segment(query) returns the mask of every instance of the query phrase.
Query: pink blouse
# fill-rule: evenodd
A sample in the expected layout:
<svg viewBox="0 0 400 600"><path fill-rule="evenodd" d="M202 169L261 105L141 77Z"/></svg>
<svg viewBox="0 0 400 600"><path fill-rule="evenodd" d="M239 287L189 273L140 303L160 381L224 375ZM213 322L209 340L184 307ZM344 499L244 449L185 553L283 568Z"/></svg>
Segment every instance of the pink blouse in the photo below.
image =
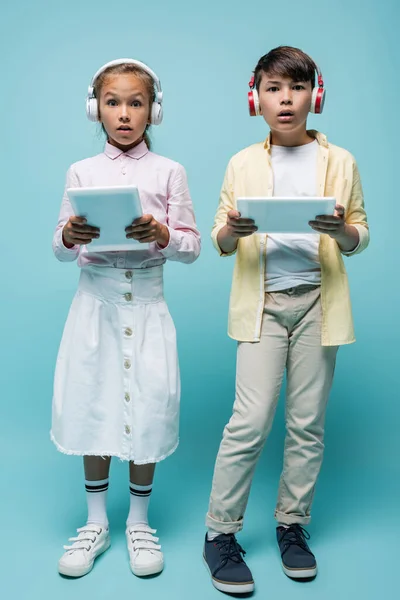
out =
<svg viewBox="0 0 400 600"><path fill-rule="evenodd" d="M65 190L58 222L53 240L53 249L56 256L60 261L72 261L78 258L78 265L82 267L89 264L120 268L145 268L163 264L167 259L187 263L194 262L199 255L201 245L200 234L196 227L192 203L188 187L185 169L178 163L149 151L144 141L126 153L106 142L104 153L100 154L73 164L68 170L65 189L75 187L134 185L138 187L144 214L152 214L155 219L168 227L170 235L169 245L162 249L154 242L149 245L148 249L128 251L90 252L90 246L75 246L69 250L62 242L62 230L69 218L74 214Z"/></svg>

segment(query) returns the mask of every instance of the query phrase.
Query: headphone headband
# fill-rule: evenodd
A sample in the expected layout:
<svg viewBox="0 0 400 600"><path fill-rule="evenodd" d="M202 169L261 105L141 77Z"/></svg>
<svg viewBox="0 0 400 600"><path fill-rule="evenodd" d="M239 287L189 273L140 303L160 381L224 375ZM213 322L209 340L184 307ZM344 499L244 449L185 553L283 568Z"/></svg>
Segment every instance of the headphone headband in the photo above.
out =
<svg viewBox="0 0 400 600"><path fill-rule="evenodd" d="M318 78L318 87L323 88L324 88L324 83L322 73L319 67L314 63L315 65Z"/></svg>
<svg viewBox="0 0 400 600"><path fill-rule="evenodd" d="M92 78L89 88L89 93L93 95L94 91L94 86L99 76L105 71L109 68L120 65L125 64L131 64L141 69L151 76L153 80L157 93L156 101L161 102L162 100L162 94L161 83L158 77L153 70L144 63L140 61L133 59L127 58L111 61L102 66L95 74Z"/></svg>

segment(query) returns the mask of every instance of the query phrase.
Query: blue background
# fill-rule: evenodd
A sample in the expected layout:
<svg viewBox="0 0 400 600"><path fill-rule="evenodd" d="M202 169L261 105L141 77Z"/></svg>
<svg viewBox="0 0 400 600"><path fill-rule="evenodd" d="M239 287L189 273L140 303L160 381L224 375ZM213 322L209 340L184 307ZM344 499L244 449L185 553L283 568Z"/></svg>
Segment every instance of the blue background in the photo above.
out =
<svg viewBox="0 0 400 600"><path fill-rule="evenodd" d="M346 147L356 156L362 176L372 237L368 251L348 262L358 344L341 349L328 415L325 462L318 486L310 532L321 570L315 582L299 585L283 575L275 542L273 513L283 450L283 402L256 474L241 540L256 581L256 597L340 599L390 597L394 595L399 541L399 333L398 198L395 181L398 158L398 113L399 83L398 6L396 0L285 1L281 2L220 0L193 3L176 0L133 3L127 1L24 2L3 4L0 31L2 57L0 106L2 139L0 252L2 259L0 330L1 476L0 594L8 599L85 598L137 597L205 600L218 597L201 562L202 540L213 466L224 424L229 418L234 395L235 343L226 336L227 312L233 260L220 260L211 245L209 236L226 162L238 150L265 137L268 129L261 119L249 119L246 106L247 84L258 57L279 44L297 45L312 56L322 68L328 92L324 115L310 117L309 125L325 132L331 142ZM86 517L81 459L59 455L49 440L53 369L62 329L78 278L77 264L61 264L52 256L51 241L58 214L68 165L102 150L103 138L84 115L84 99L91 76L104 62L127 55L147 62L160 76L165 92L165 123L153 130L154 150L185 164L203 242L203 253L195 265L168 264L166 271L166 295L178 329L183 388L181 442L178 452L158 468L151 506L151 523L160 530L167 566L160 578L142 581L130 574L123 529L129 502L127 465L113 461L108 505L114 545L96 564L91 575L76 581L63 580L56 571L63 544Z"/></svg>

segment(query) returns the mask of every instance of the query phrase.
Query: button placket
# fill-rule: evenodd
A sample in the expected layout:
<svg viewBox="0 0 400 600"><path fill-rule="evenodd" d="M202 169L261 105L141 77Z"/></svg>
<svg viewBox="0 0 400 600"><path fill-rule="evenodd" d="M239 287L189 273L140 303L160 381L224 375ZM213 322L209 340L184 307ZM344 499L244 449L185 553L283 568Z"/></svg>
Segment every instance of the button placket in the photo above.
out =
<svg viewBox="0 0 400 600"><path fill-rule="evenodd" d="M132 338L133 332L132 281L133 271L123 271L121 274L121 290L124 299L122 303L122 311L123 317L121 329L122 343L124 362L123 395L121 399L123 403L123 410L124 420L123 424L125 441L131 451L132 439L132 412L133 408L132 404L131 383L133 363L133 349ZM132 335L126 335L129 330Z"/></svg>
<svg viewBox="0 0 400 600"><path fill-rule="evenodd" d="M123 296L127 302L131 302L133 297L132 290L132 279L133 275L132 271L128 270L122 274L122 291L124 292Z"/></svg>
<svg viewBox="0 0 400 600"><path fill-rule="evenodd" d="M131 394L130 390L131 386L131 367L125 370L123 381L123 397L121 400L123 403L123 414L124 418L123 422L124 432L126 438L130 438L132 430L132 409ZM126 442L130 450L131 442L129 439L126 439ZM129 362L132 367L130 359L125 359L125 362Z"/></svg>
<svg viewBox="0 0 400 600"><path fill-rule="evenodd" d="M130 390L131 386L130 381L130 370L125 370L124 379L124 385L122 403L123 401L124 428L125 436L131 436L132 413L132 409L131 394ZM130 447L130 442L128 444Z"/></svg>
<svg viewBox="0 0 400 600"><path fill-rule="evenodd" d="M126 167L127 159L126 155L122 154L120 158L121 168L121 173L124 175L126 175Z"/></svg>

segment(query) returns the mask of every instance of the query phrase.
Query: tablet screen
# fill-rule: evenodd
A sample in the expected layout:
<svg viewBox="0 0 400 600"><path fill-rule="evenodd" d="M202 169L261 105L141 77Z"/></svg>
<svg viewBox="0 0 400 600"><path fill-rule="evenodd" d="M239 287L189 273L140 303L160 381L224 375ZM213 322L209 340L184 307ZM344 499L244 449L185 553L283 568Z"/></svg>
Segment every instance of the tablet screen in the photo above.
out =
<svg viewBox="0 0 400 600"><path fill-rule="evenodd" d="M93 239L90 245L90 252L106 251L143 250L148 248L149 244L126 238L125 228L131 224L133 220L141 216L143 212L137 186L120 186L116 187L108 187L70 188L66 191L76 216L85 216L89 225L99 227L100 235L98 239Z"/></svg>
<svg viewBox="0 0 400 600"><path fill-rule="evenodd" d="M255 223L258 228L257 234L270 234L274 233L278 234L289 233L296 234L315 233L313 229L309 226L309 221L314 220L317 215L333 215L336 202L334 197L301 197L295 198L281 197L255 198L243 197L237 199L237 209L241 213L242 217L254 219Z"/></svg>

